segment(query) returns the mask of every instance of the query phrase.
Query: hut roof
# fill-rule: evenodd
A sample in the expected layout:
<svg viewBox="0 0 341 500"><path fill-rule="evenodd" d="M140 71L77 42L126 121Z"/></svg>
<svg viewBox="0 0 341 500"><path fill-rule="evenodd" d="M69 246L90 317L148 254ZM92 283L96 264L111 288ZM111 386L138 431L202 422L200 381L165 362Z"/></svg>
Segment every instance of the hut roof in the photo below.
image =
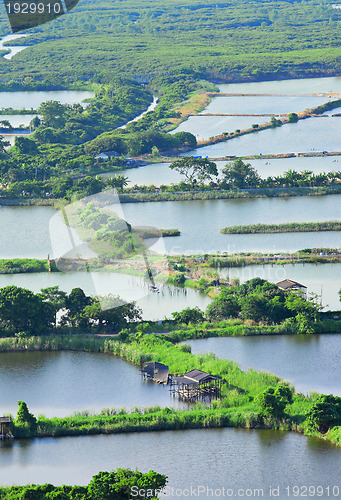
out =
<svg viewBox="0 0 341 500"><path fill-rule="evenodd" d="M0 423L11 423L12 421L11 417L7 416L3 416L5 417L0 417Z"/></svg>
<svg viewBox="0 0 341 500"><path fill-rule="evenodd" d="M212 375L203 371L196 369L194 369L186 373L182 376L188 379L193 380L197 382L201 382L207 380L214 379L218 380L222 377Z"/></svg>
<svg viewBox="0 0 341 500"><path fill-rule="evenodd" d="M192 385L200 383L196 380L190 379L184 376L180 376L178 377L174 377L173 379L177 384Z"/></svg>
<svg viewBox="0 0 341 500"><path fill-rule="evenodd" d="M142 372L146 374L151 378L157 382L167 384L168 380L169 372L169 367L166 365L156 362L147 362L143 364L142 368Z"/></svg>
<svg viewBox="0 0 341 500"><path fill-rule="evenodd" d="M290 289L301 288L306 289L307 287L295 281L287 279L286 279L282 281L275 284L279 287L279 288L283 290Z"/></svg>

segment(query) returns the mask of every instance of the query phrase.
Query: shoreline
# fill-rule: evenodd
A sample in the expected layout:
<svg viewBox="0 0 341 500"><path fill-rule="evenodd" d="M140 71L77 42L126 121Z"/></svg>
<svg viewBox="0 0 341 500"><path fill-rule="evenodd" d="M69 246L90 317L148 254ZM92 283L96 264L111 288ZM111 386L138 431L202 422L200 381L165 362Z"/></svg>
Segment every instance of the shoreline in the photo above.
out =
<svg viewBox="0 0 341 500"><path fill-rule="evenodd" d="M119 193L119 198L121 203L147 203L152 202L175 201L215 200L224 199L243 199L266 198L283 198L309 196L324 196L341 194L341 186L304 187L276 188L259 188L221 191L223 190L167 192L124 193ZM0 197L0 208L3 206L13 207L18 206L48 206L58 210L71 203L70 201L63 198L52 199L42 198L12 198Z"/></svg>
<svg viewBox="0 0 341 500"><path fill-rule="evenodd" d="M224 372L223 381L228 395L236 386L229 381L231 369L236 372L232 377L233 383L237 375L239 391L239 397L243 400L241 405L223 407L224 398L213 402L209 408L195 406L189 410L181 410L153 408L144 412L133 412L129 413L115 410L114 414L106 414L104 409L102 414L89 416L77 416L58 418L51 418L40 417L37 422L39 428L32 434L29 429L19 429L18 438L51 437L77 435L110 434L115 433L175 430L199 428L203 429L208 428L231 427L252 429L263 428L292 431L329 440L334 446L340 446L340 427L336 426L330 428L326 435L309 429L295 412L295 405L303 405L306 410L312 407L313 400L294 392L293 407L283 420L273 417L260 417L259 409L254 403L254 393L285 381L281 377L268 373L264 380L264 372L259 371L245 372L230 360L215 358L215 370L220 373ZM183 363L188 362L188 367L198 365L202 368L213 359L208 355L198 357L188 352L182 351L175 346L155 336L142 343L135 341L130 345L115 340L82 338L82 344L77 344L78 338L68 336L63 339L53 338L50 346L42 337L35 339L41 341L41 350L70 350L107 353L118 357L137 366L147 360L158 359L159 362L169 363L172 356L179 359L173 361L182 369ZM30 339L14 339L18 342L26 342ZM331 437L326 436L331 431Z"/></svg>

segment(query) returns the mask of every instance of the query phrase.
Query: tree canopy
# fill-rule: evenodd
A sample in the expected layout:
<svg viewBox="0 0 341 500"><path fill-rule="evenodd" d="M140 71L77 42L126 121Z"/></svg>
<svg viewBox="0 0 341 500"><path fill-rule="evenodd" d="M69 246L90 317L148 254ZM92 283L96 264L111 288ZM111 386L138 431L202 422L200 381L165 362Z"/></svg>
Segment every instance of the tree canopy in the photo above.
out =
<svg viewBox="0 0 341 500"><path fill-rule="evenodd" d="M203 183L206 181L211 181L218 176L218 171L215 163L208 160L204 158L196 158L192 156L186 156L173 162L169 167L170 169L178 171L182 175L184 176L186 182L192 184L199 183Z"/></svg>

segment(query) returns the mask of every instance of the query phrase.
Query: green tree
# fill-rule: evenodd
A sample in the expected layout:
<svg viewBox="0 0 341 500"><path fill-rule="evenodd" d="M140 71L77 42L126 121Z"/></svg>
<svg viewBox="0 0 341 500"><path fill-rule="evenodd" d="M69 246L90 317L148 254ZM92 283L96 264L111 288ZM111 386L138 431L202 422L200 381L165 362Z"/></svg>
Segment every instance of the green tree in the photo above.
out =
<svg viewBox="0 0 341 500"><path fill-rule="evenodd" d="M37 334L51 327L54 322L54 317L53 310L50 304L44 303L40 297L29 290L12 285L0 289L0 320L3 326L11 331L20 332L22 331Z"/></svg>
<svg viewBox="0 0 341 500"><path fill-rule="evenodd" d="M111 187L113 188L117 188L122 191L127 186L130 181L129 182L128 177L126 177L122 174L119 174L106 180L106 185Z"/></svg>
<svg viewBox="0 0 341 500"><path fill-rule="evenodd" d="M62 128L65 124L65 116L67 108L58 101L48 101L41 104L37 110L39 115L42 115L42 119L44 123L47 127L58 128Z"/></svg>
<svg viewBox="0 0 341 500"><path fill-rule="evenodd" d="M6 140L4 140L4 136L0 135L0 156L2 156L6 154L6 148L10 146L10 142Z"/></svg>
<svg viewBox="0 0 341 500"><path fill-rule="evenodd" d="M291 113L288 115L288 119L289 123L296 123L298 120L298 115L295 113Z"/></svg>
<svg viewBox="0 0 341 500"><path fill-rule="evenodd" d="M16 136L14 142L14 144L15 148L19 154L35 155L37 152L37 146L35 142L25 137L21 136Z"/></svg>
<svg viewBox="0 0 341 500"><path fill-rule="evenodd" d="M243 298L241 302L241 315L244 319L248 319L257 322L263 321L267 322L269 318L269 308L268 299L261 294L254 293Z"/></svg>
<svg viewBox="0 0 341 500"><path fill-rule="evenodd" d="M175 321L179 323L183 323L187 324L192 323L199 323L203 322L204 318L204 315L202 311L196 306L195 308L191 308L189 307L178 312L173 312L172 315L173 316Z"/></svg>
<svg viewBox="0 0 341 500"><path fill-rule="evenodd" d="M57 313L65 307L67 294L66 292L59 290L59 286L54 286L42 289L40 294L39 294L42 300L50 304L53 310L55 317L55 325L57 325Z"/></svg>
<svg viewBox="0 0 341 500"><path fill-rule="evenodd" d="M104 297L95 297L92 299L90 304L85 306L82 312L82 317L87 319L87 321L96 325L103 330L117 332L127 327L129 323L140 321L142 318L142 313L141 309L137 307L135 302L128 303L119 297L111 294Z"/></svg>
<svg viewBox="0 0 341 500"><path fill-rule="evenodd" d="M241 189L256 188L260 181L260 177L254 168L249 164L245 164L241 159L237 159L231 164L227 164L222 171L223 175L222 186L229 189Z"/></svg>
<svg viewBox="0 0 341 500"><path fill-rule="evenodd" d="M39 127L41 123L41 121L38 116L36 116L31 120L30 124L29 124L32 129L35 129Z"/></svg>
<svg viewBox="0 0 341 500"><path fill-rule="evenodd" d="M80 288L74 288L70 293L65 299L65 305L68 312L63 318L63 322L67 322L71 324L71 326L87 327L89 322L87 316L83 315L83 311L85 307L91 305L92 301L91 297L85 295L84 291Z"/></svg>
<svg viewBox="0 0 341 500"><path fill-rule="evenodd" d="M257 402L260 409L261 415L266 418L272 417L277 418L285 418L285 410L286 406L292 402L292 390L288 386L280 385L276 387L270 387L266 389L255 398L256 404Z"/></svg>
<svg viewBox="0 0 341 500"><path fill-rule="evenodd" d="M18 401L19 408L18 409L17 416L15 422L14 435L17 436L21 434L25 434L34 435L37 429L37 419L33 414L29 412L27 405L24 401Z"/></svg>
<svg viewBox="0 0 341 500"><path fill-rule="evenodd" d="M186 156L173 162L169 167L170 169L178 171L184 177L187 182L193 185L197 182L202 183L206 181L212 181L214 177L218 177L218 171L215 163L203 158L195 158L192 156Z"/></svg>
<svg viewBox="0 0 341 500"><path fill-rule="evenodd" d="M277 120L275 116L271 116L271 126L274 127L278 127L282 125L283 124L281 120L278 119Z"/></svg>
<svg viewBox="0 0 341 500"><path fill-rule="evenodd" d="M197 141L195 136L191 133L183 131L174 134L173 137L179 141L179 145L182 146L189 147L193 150L197 145Z"/></svg>
<svg viewBox="0 0 341 500"><path fill-rule="evenodd" d="M307 413L307 420L311 429L318 431L322 433L326 433L330 428L337 425L341 425L341 398L333 395L321 395L312 407Z"/></svg>
<svg viewBox="0 0 341 500"><path fill-rule="evenodd" d="M100 472L94 476L88 487L88 493L90 498L98 500L126 500L129 498L135 498L139 500L145 500L145 498L156 499L161 491L166 485L166 476L157 473L152 470L144 474L136 470L124 469L117 469L116 471L110 472ZM136 496L134 490L131 489L134 487L136 490ZM138 493L143 491L143 495ZM132 497L132 491L134 494Z"/></svg>
<svg viewBox="0 0 341 500"><path fill-rule="evenodd" d="M227 319L231 317L236 318L240 311L240 306L237 297L223 289L223 290L218 297L214 298L213 303L209 304L206 310L206 314L210 320Z"/></svg>

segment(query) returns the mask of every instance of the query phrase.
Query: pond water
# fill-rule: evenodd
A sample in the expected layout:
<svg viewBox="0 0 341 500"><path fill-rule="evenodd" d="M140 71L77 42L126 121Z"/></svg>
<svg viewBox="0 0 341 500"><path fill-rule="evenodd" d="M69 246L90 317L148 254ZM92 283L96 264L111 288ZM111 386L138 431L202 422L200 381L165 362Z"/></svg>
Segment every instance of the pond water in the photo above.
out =
<svg viewBox="0 0 341 500"><path fill-rule="evenodd" d="M220 358L227 358L239 362L241 368L245 370L251 368L271 372L291 382L295 387L296 391L305 393L316 392L341 396L341 366L339 361L341 354L341 335L335 334L325 334L315 335L259 336L233 337L202 339L186 342L191 345L193 354L213 352Z"/></svg>
<svg viewBox="0 0 341 500"><path fill-rule="evenodd" d="M4 121L5 120L9 121L12 126L12 127L16 128L20 126L21 125L28 126L31 121L36 115L32 114L28 114L30 115L0 115L0 121Z"/></svg>
<svg viewBox="0 0 341 500"><path fill-rule="evenodd" d="M81 411L88 410L97 414L104 408L124 408L131 409L135 407L166 406L184 407L179 400L170 395L169 387L151 382L142 381L138 367L115 357L111 354L64 351L54 352L0 353L0 383L1 389L0 414L9 413L16 415L18 408L17 401L24 400L34 415L43 414L48 417L62 417L71 415L75 411Z"/></svg>
<svg viewBox="0 0 341 500"><path fill-rule="evenodd" d="M229 279L235 278L239 278L241 283L256 277L260 277L274 283L287 279L291 279L300 283L306 286L308 294L313 293L322 296L320 300L326 309L337 310L341 309L341 304L339 300L339 291L341 287L341 264L336 263L332 264L303 264L267 265L261 266L255 265L238 268L224 268L220 269L220 275Z"/></svg>
<svg viewBox="0 0 341 500"><path fill-rule="evenodd" d="M299 233L292 233L241 235L224 235L220 233L220 229L227 226L244 224L298 222L304 222L340 219L341 215L341 208L337 194L321 197L269 198L270 199L192 201L147 203L139 204L137 209L136 204L122 204L125 220L138 225L150 225L154 227L177 228L181 231L181 236L165 238L164 243L169 254L214 253L218 251L227 251L231 253L246 251L261 252L295 251L303 248L326 247L338 248L341 243L340 232Z"/></svg>
<svg viewBox="0 0 341 500"><path fill-rule="evenodd" d="M3 50L9 50L3 57L8 60L12 59L16 54L20 52L26 48L29 48L26 46L14 46L4 45L5 43L16 40L17 39L28 36L27 34L13 34L2 37L0 40L0 51Z"/></svg>
<svg viewBox="0 0 341 500"><path fill-rule="evenodd" d="M209 104L201 113L254 114L266 114L270 113L275 115L283 113L299 112L309 108L315 107L325 103L332 99L327 97L309 96L300 97L292 96L221 96L213 99ZM263 121L271 121L269 119L257 122L258 117L252 117L255 121L251 123L263 123Z"/></svg>
<svg viewBox="0 0 341 500"><path fill-rule="evenodd" d="M189 132L196 136L197 140L202 140L227 132L234 132L238 129L242 130L249 128L254 124L258 124L259 125L270 121L271 117L269 116L206 116L199 115L195 116L190 116L187 120L183 122L175 129L171 132L172 134L183 131ZM209 110L207 107L203 112L214 112ZM224 98L217 98L213 101L220 100ZM220 110L221 114L227 110Z"/></svg>
<svg viewBox="0 0 341 500"><path fill-rule="evenodd" d="M341 453L339 449L321 440L292 433L264 430L260 431L227 428L221 429L135 433L104 436L50 438L0 443L0 466L3 476L1 480L2 484L50 483L59 484L86 484L95 473L120 467L127 467L145 472L151 469L168 476L170 492L162 498L186 498L186 492L179 491L192 487L204 486L205 492L199 495L200 500L213 497L206 487L216 490L233 489L236 496L238 489L249 490L262 487L264 494L256 493L251 497L274 498L269 492L270 488L279 487L278 499L288 498L285 488L295 485L322 485L325 489L329 484L331 492L334 486L339 486L339 479ZM194 462L195 466L188 467Z"/></svg>
<svg viewBox="0 0 341 500"><path fill-rule="evenodd" d="M94 92L89 91L67 90L62 90L58 91L54 90L55 91L26 91L4 92L0 92L0 108L6 108L11 107L14 109L37 109L41 103L51 100L59 101L63 104L72 104L81 103L85 99L94 97Z"/></svg>
<svg viewBox="0 0 341 500"><path fill-rule="evenodd" d="M181 232L181 236L164 238L163 242L168 254L188 253L214 253L218 251L227 251L231 253L246 251L267 252L296 251L303 248L325 247L336 248L341 245L340 232L292 233L241 235L225 235L220 233L220 229L227 226L244 224L322 221L341 218L341 208L337 194L329 196L257 199L207 200L176 202L162 202L137 204L131 203L122 205L125 219L134 225L145 225L162 228L178 228ZM48 254L52 255L49 224L51 219L56 212L50 207L10 207L0 206L0 232L7 237L0 240L0 258L47 258Z"/></svg>
<svg viewBox="0 0 341 500"><path fill-rule="evenodd" d="M14 285L29 289L36 293L40 291L40 289L58 285L60 289L69 293L74 288L81 287L87 295L107 295L111 293L119 296L129 302L135 300L143 312L143 318L147 320L161 320L167 317L171 317L172 312L179 311L187 307L199 307L204 311L211 301L209 297L194 290L175 287L166 285L159 288L159 293L151 292L146 282L139 277L107 272L72 272L68 273L41 273L6 275L0 275L0 288L9 285Z"/></svg>
<svg viewBox="0 0 341 500"><path fill-rule="evenodd" d="M341 77L324 77L322 78L310 78L257 82L230 84L225 84L219 85L220 92L225 93L236 93L241 94L245 93L254 94L283 94L288 95L293 94L326 93L332 92L341 93Z"/></svg>
<svg viewBox="0 0 341 500"><path fill-rule="evenodd" d="M316 117L300 121L294 124L287 124L281 127L267 129L262 131L234 138L230 140L212 145L196 149L187 154L213 157L219 157L233 155L250 155L269 154L292 153L319 151L341 151L341 131L339 117Z"/></svg>
<svg viewBox="0 0 341 500"><path fill-rule="evenodd" d="M326 156L322 157L299 157L285 158L244 160L245 163L250 163L257 171L263 179L269 176L280 175L289 170L289 169L299 171L309 170L315 174L323 172L337 171L341 170L341 157L335 156ZM105 178L113 177L114 175L121 174L128 178L130 188L134 185L149 185L153 184L157 186L164 184L168 185L179 182L184 178L178 172L169 168L170 163L152 163L145 166L132 169L109 172L101 175ZM220 172L230 161L215 161Z"/></svg>

